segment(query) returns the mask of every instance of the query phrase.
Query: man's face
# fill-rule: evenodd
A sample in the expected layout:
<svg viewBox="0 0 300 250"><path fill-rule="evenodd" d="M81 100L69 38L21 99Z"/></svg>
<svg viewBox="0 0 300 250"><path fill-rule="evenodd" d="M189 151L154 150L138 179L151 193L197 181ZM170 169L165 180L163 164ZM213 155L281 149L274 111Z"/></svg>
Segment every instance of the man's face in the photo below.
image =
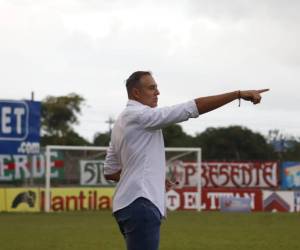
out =
<svg viewBox="0 0 300 250"><path fill-rule="evenodd" d="M157 85L155 81L151 75L144 75L140 80L140 84L138 88L137 89L136 95L137 101L141 102L143 104L153 108L157 106L158 100L158 96L160 93L157 87Z"/></svg>

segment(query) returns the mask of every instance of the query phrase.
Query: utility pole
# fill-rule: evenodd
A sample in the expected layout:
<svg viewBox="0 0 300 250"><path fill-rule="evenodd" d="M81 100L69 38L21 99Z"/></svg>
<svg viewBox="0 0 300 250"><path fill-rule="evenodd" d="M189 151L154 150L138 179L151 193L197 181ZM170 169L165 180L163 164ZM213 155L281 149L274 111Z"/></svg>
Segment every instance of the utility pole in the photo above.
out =
<svg viewBox="0 0 300 250"><path fill-rule="evenodd" d="M112 125L114 124L115 120L110 116L107 121L104 122L108 123L109 127L109 135L111 135L112 129Z"/></svg>

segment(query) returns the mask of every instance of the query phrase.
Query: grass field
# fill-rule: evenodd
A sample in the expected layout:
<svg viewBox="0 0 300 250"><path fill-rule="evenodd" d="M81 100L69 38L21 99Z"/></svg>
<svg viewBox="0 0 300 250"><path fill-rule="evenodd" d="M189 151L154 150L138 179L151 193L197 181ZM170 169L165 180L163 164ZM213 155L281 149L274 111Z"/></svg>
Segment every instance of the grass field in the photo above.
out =
<svg viewBox="0 0 300 250"><path fill-rule="evenodd" d="M300 225L300 215L295 213L291 214L287 213L250 213L252 214L207 212L200 213L192 212L174 212L168 214L168 219L164 221L162 226L160 250L248 250L295 250L300 249L299 231ZM20 214L4 213L0 214L0 250L31 250L35 249L44 250L84 250L118 250L125 249L123 240L114 219L109 211L104 212L75 212L44 214L40 213L34 214Z"/></svg>

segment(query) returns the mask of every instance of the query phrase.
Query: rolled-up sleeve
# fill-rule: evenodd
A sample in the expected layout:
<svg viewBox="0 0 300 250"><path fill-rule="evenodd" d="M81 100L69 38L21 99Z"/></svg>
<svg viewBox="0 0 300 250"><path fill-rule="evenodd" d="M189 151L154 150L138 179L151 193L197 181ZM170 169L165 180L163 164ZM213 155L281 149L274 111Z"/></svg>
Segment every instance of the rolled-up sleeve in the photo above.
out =
<svg viewBox="0 0 300 250"><path fill-rule="evenodd" d="M112 143L110 143L109 148L108 148L105 160L104 167L104 174L107 175L113 174L119 172L117 171L121 170L121 166L118 159L117 155L115 151Z"/></svg>
<svg viewBox="0 0 300 250"><path fill-rule="evenodd" d="M190 118L198 118L199 114L195 101L191 99L191 101L179 104L172 106L160 108L148 108L144 109L139 116L139 120L144 128L154 129L158 129L162 128L171 124L178 123L188 120Z"/></svg>

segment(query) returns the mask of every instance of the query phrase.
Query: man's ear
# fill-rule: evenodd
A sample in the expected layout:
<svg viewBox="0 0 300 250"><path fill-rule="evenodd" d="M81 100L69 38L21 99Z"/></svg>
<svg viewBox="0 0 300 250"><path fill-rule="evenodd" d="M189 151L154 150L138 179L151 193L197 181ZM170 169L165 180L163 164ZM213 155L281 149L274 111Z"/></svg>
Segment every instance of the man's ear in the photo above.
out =
<svg viewBox="0 0 300 250"><path fill-rule="evenodd" d="M137 88L133 88L132 91L132 95L134 98L135 99L139 100L140 98L140 90Z"/></svg>

